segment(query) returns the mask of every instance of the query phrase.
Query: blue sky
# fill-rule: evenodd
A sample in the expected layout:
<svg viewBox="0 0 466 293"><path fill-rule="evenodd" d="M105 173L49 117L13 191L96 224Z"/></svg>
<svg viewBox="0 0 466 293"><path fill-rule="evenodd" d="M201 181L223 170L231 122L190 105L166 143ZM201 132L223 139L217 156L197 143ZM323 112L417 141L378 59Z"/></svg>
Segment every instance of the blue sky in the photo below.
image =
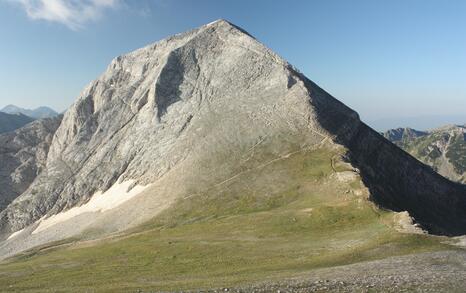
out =
<svg viewBox="0 0 466 293"><path fill-rule="evenodd" d="M187 0L183 1L155 0L0 0L0 107L10 103L29 108L46 105L62 111L74 101L83 87L102 73L112 58L173 34L193 28L220 18L224 18L242 27L298 68L311 79L337 98L359 112L365 121L434 115L453 116L466 116L466 1L395 0L387 1L368 0L364 1L289 1L241 0L229 1Z"/></svg>

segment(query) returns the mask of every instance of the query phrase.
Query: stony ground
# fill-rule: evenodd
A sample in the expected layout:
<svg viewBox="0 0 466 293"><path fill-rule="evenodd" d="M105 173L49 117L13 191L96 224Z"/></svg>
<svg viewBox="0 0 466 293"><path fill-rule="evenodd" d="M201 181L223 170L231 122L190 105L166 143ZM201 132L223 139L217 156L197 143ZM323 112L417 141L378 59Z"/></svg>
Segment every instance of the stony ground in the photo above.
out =
<svg viewBox="0 0 466 293"><path fill-rule="evenodd" d="M221 288L214 290L207 290L207 292L326 292L466 292L466 250L464 251L449 251L419 254L390 258L382 260L360 263L339 267L320 269L292 278L278 282L272 281L259 283L255 285L233 288Z"/></svg>

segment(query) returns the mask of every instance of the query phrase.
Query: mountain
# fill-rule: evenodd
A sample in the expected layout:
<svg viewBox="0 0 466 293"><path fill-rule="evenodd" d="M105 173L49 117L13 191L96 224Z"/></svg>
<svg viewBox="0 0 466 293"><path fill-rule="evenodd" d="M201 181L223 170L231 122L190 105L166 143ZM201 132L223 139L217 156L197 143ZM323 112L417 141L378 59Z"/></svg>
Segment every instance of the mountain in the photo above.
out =
<svg viewBox="0 0 466 293"><path fill-rule="evenodd" d="M0 134L0 160L2 163L0 166L0 197L0 210L5 209L8 204L15 198L26 190L45 166L48 150L52 140L53 135L60 123L61 117L60 116L53 118L48 118L35 121L13 132Z"/></svg>
<svg viewBox="0 0 466 293"><path fill-rule="evenodd" d="M401 144L407 141L410 141L416 138L427 135L429 133L424 131L420 131L410 128L398 128L396 129L392 129L387 131L383 133L383 136L389 140L396 143L397 144Z"/></svg>
<svg viewBox="0 0 466 293"><path fill-rule="evenodd" d="M242 29L221 19L191 31L176 35L114 59L103 74L85 88L64 116L52 139L44 166L29 186L0 212L0 257L9 258L0 265L0 289L32 292L44 288L53 291L165 291L198 290L276 280L314 269L362 262L358 278L377 273L364 267L365 261L387 258L393 266L402 262L390 258L416 253L432 271L439 267L433 252L451 253L456 260L463 255L449 244L458 242L453 238L427 235L425 231L438 235L457 236L466 233L466 186L451 182L421 163L360 121L358 114L334 98ZM447 291L462 287L461 270L454 262L447 262L436 278L426 276L418 283L425 287L434 283ZM405 266L400 266L400 274L405 273Z"/></svg>
<svg viewBox="0 0 466 293"><path fill-rule="evenodd" d="M1 109L0 112L11 114L22 114L36 119L49 118L54 117L59 115L57 112L52 109L48 107L39 107L35 109L31 110L22 108L12 105L8 105Z"/></svg>
<svg viewBox="0 0 466 293"><path fill-rule="evenodd" d="M373 120L368 121L368 124L376 130L384 132L394 128L398 126L411 127L415 129L433 129L439 125L454 124L460 124L466 122L466 114L459 114L455 115L427 115L408 117L397 117L385 118Z"/></svg>
<svg viewBox="0 0 466 293"><path fill-rule="evenodd" d="M424 163L430 166L442 175L452 180L464 183L466 183L466 125L450 125L428 131L418 131L407 128L401 128L385 132L384 136L399 146Z"/></svg>
<svg viewBox="0 0 466 293"><path fill-rule="evenodd" d="M26 116L22 114L9 114L0 112L0 134L3 133L15 130L33 121L34 119L30 117Z"/></svg>

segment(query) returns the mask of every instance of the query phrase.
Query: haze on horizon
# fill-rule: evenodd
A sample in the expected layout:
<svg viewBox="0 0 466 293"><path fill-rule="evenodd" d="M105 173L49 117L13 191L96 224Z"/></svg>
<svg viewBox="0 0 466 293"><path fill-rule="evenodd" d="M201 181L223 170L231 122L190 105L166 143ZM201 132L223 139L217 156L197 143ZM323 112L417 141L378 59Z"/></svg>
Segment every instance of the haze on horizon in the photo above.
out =
<svg viewBox="0 0 466 293"><path fill-rule="evenodd" d="M337 98L357 111L365 121L393 127L402 126L429 128L435 123L466 123L466 3L462 1L441 2L437 1L351 1L298 1L292 6L285 2L253 1L218 2L213 0L197 1L134 1L116 0L66 1L0 0L0 62L1 66L0 109L10 103L27 109L44 105L49 106L60 112L67 108L90 81L98 77L114 57L174 34L223 18L244 28L295 66L307 76Z"/></svg>

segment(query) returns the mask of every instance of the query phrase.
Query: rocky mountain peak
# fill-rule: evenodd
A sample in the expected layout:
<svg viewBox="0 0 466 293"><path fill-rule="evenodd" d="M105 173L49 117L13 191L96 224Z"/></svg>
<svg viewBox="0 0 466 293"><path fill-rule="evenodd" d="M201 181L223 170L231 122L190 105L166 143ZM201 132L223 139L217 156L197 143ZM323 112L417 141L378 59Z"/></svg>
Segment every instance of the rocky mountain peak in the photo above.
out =
<svg viewBox="0 0 466 293"><path fill-rule="evenodd" d="M2 212L3 228L13 231L20 229L48 214L53 214L86 202L94 192L110 188L118 180L135 180L140 184L148 184L157 180L174 168L193 160L198 160L213 152L239 152L245 147L251 147L264 137L276 138L281 135L300 137L298 144L315 145L325 139L351 135L359 121L356 113L326 93L295 70L285 61L241 29L224 20L219 20L191 31L173 36L114 59L103 74L89 85L65 114L51 144L46 168L28 190ZM274 146L276 152L285 146L281 141Z"/></svg>
<svg viewBox="0 0 466 293"><path fill-rule="evenodd" d="M268 163L260 160L260 156L279 160L299 151L323 147L346 149L345 159L361 174L375 201L381 205L399 211L406 210L429 231L441 234L463 232L466 226L464 188L449 182L396 147L360 121L357 113L334 98L244 31L224 20L220 20L191 31L170 37L114 59L103 74L83 90L76 101L65 114L52 140L44 168L31 185L0 213L0 237L6 238L13 232L30 227L57 214L88 203L93 196L123 186L129 186L127 192L136 186L151 186L151 192L139 200L140 205L123 206L105 219L99 214L93 214L61 229L41 230L39 234L33 234L33 228L24 247L83 231L97 219L107 224L98 226L103 231L117 231L147 220L154 216L153 210L168 198L182 199L195 194L201 194L211 187L234 178L246 169L256 168ZM452 209L445 196L457 203ZM429 203L423 206L420 201Z"/></svg>

